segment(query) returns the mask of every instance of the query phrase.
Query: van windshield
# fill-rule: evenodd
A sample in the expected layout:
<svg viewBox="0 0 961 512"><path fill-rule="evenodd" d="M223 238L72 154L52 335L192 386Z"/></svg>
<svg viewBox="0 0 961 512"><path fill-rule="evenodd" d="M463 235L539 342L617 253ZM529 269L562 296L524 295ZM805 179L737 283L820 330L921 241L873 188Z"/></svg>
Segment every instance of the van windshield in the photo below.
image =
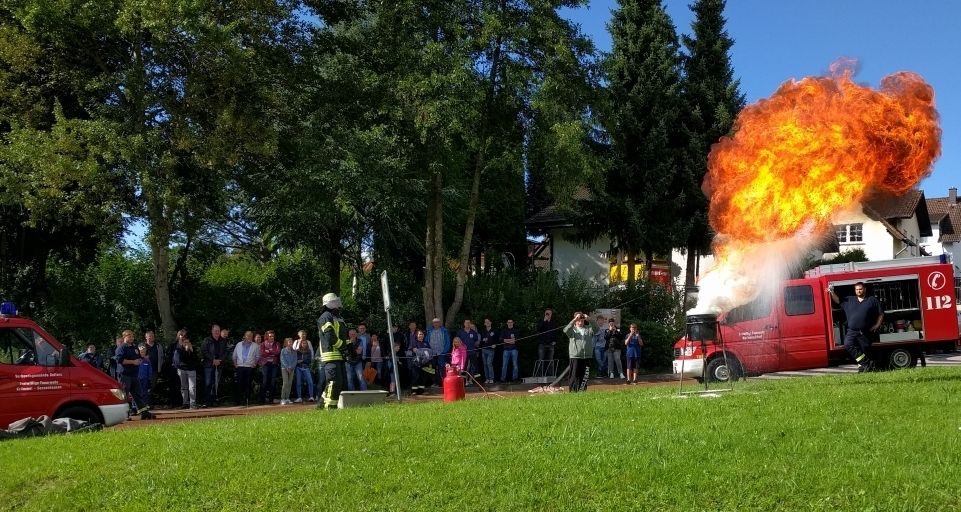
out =
<svg viewBox="0 0 961 512"><path fill-rule="evenodd" d="M730 310L724 317L724 323L729 324L739 323L768 317L772 309L772 300L768 297L761 296L757 298L753 301Z"/></svg>
<svg viewBox="0 0 961 512"><path fill-rule="evenodd" d="M27 366L35 365L42 366L57 366L59 361L59 351L49 344L39 333L27 328L6 328L0 327L0 364L5 364Z"/></svg>

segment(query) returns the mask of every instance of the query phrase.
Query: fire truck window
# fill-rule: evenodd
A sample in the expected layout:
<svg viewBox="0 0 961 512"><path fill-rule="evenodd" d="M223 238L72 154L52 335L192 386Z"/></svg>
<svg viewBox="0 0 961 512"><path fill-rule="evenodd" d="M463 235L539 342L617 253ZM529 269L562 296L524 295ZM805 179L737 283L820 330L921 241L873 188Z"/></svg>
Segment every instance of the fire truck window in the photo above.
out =
<svg viewBox="0 0 961 512"><path fill-rule="evenodd" d="M0 329L0 364L27 365L33 365L38 364L38 359L36 350L32 340L32 332L24 329L11 329Z"/></svg>
<svg viewBox="0 0 961 512"><path fill-rule="evenodd" d="M725 323L731 324L754 320L769 317L771 310L771 301L769 297L762 296L747 304L732 309L725 317Z"/></svg>
<svg viewBox="0 0 961 512"><path fill-rule="evenodd" d="M0 329L0 364L15 364L20 355L20 351L18 346L13 342L17 339L12 334L12 329Z"/></svg>
<svg viewBox="0 0 961 512"><path fill-rule="evenodd" d="M785 312L788 316L809 315L815 312L813 288L808 284L803 286L790 286L785 288L784 298L785 302Z"/></svg>
<svg viewBox="0 0 961 512"><path fill-rule="evenodd" d="M38 333L34 331L25 329L19 329L27 339L32 339L33 345L37 354L36 363L43 366L57 366L59 362L59 352L51 345Z"/></svg>

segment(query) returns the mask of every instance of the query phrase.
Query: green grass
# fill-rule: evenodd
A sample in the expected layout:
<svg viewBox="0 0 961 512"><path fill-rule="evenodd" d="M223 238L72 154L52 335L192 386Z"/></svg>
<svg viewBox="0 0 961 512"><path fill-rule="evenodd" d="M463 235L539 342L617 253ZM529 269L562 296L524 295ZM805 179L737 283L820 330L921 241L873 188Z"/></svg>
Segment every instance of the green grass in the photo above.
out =
<svg viewBox="0 0 961 512"><path fill-rule="evenodd" d="M393 406L358 410L301 412L107 430L93 434L21 440L0 443L0 508L15 510L305 510L545 510L961 510L961 369L930 368L877 374L750 382L719 398L676 398L676 387L626 388L622 391Z"/></svg>

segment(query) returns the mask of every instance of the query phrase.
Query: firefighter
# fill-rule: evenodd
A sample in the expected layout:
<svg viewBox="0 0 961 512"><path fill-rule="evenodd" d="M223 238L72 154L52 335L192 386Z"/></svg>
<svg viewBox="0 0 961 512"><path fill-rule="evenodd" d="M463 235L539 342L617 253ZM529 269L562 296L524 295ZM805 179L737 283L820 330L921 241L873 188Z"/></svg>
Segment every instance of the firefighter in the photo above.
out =
<svg viewBox="0 0 961 512"><path fill-rule="evenodd" d="M874 363L867 354L871 344L871 339L880 327L884 317L883 310L877 298L873 296L867 296L865 286L861 281L854 285L855 296L848 296L842 301L832 288L828 288L832 301L840 305L845 313L847 328L844 338L844 348L859 365L859 372L870 371L874 369Z"/></svg>
<svg viewBox="0 0 961 512"><path fill-rule="evenodd" d="M322 297L323 305L323 311L318 320L319 338L319 350L327 385L322 397L323 401L322 405L324 409L336 408L340 394L345 388L347 376L345 362L352 347L348 340L347 329L341 315L341 300L335 293L328 293Z"/></svg>

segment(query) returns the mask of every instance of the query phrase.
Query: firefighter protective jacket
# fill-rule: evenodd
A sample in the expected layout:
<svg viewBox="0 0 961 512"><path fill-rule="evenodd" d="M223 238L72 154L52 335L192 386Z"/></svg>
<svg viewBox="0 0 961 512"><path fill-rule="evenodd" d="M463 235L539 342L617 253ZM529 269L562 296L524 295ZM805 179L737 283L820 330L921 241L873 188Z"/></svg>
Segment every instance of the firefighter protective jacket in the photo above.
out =
<svg viewBox="0 0 961 512"><path fill-rule="evenodd" d="M326 309L318 319L320 357L322 362L337 361L344 361L350 348L345 324L342 318L335 316L332 311Z"/></svg>

